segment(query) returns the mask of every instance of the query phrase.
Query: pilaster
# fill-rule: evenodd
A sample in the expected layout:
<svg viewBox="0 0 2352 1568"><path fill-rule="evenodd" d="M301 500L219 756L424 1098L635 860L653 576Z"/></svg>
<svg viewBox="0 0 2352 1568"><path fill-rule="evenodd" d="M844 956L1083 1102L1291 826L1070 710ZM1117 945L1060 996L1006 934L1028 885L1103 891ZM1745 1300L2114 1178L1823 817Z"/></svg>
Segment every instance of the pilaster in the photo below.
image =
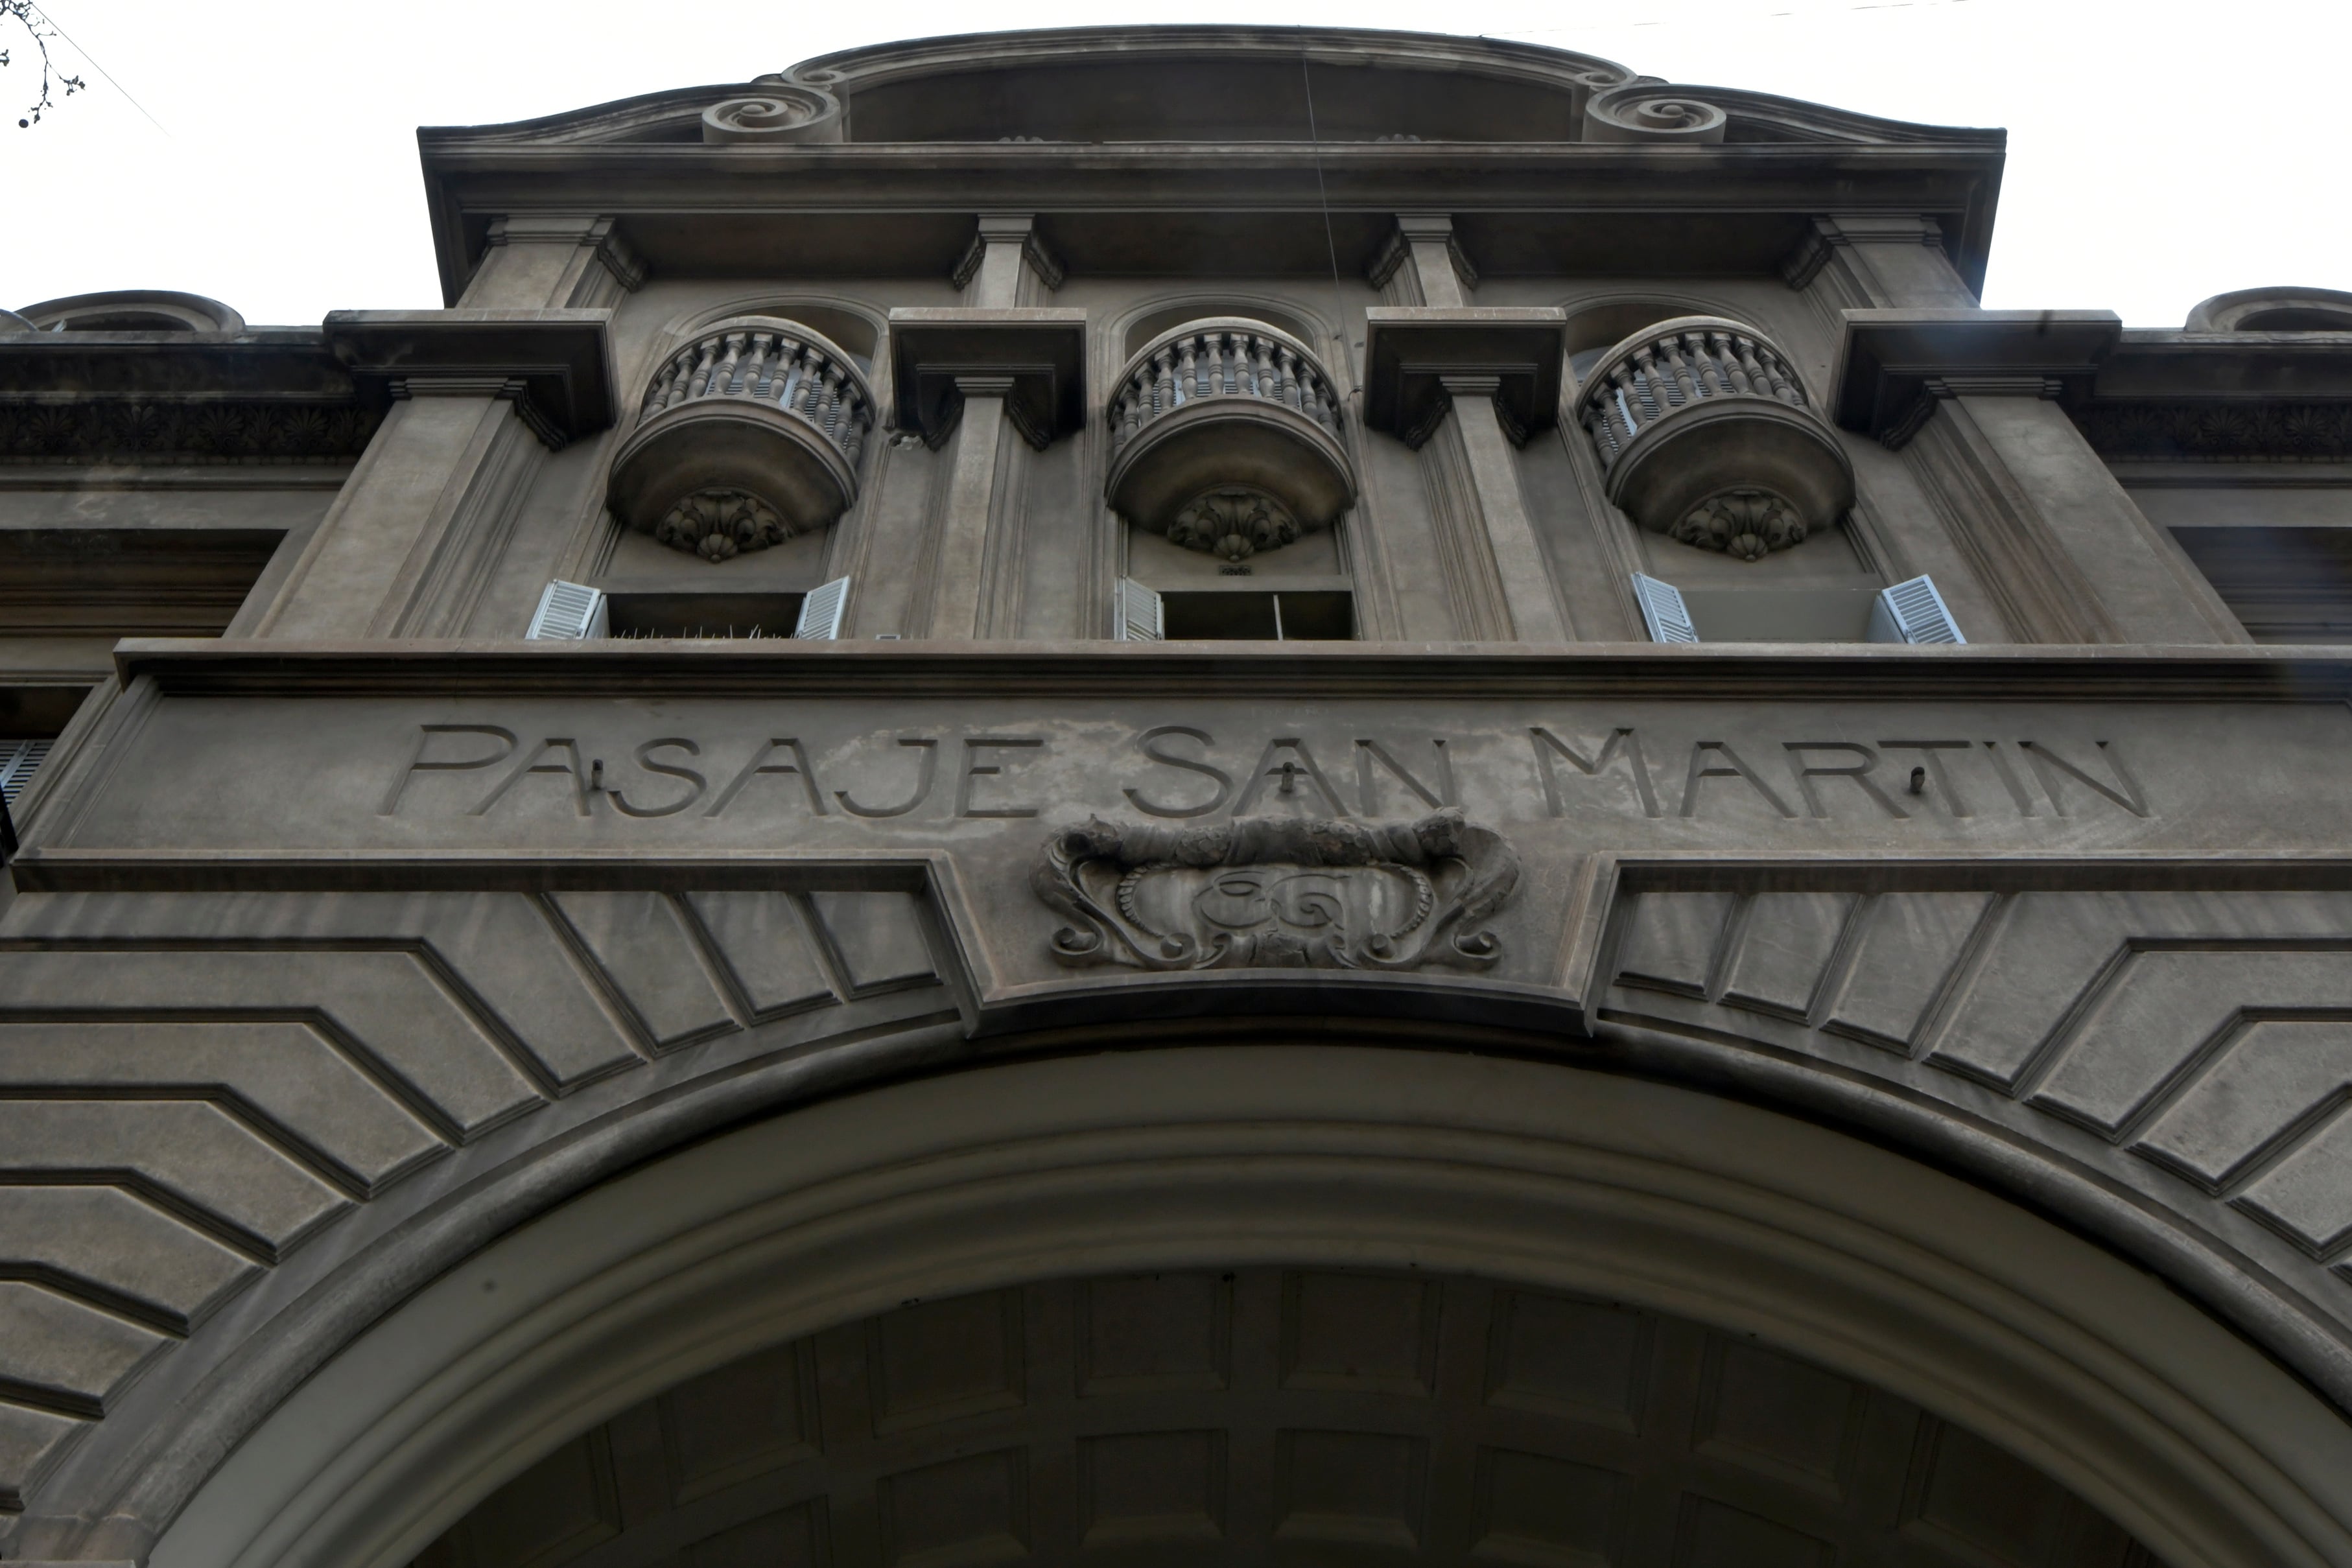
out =
<svg viewBox="0 0 2352 1568"><path fill-rule="evenodd" d="M544 454L613 421L606 310L460 310L412 312L335 312L324 323L329 346L358 382L391 399L390 413L254 629L257 636L365 638L446 634L462 626L481 594Z"/></svg>
<svg viewBox="0 0 2352 1568"><path fill-rule="evenodd" d="M2147 519L2055 401L2072 385L2089 382L2121 335L2118 319L2099 311L1987 311L1971 308L1847 309L1835 405L1842 424L1874 434L1891 450L1915 446L1931 495L2020 633L2042 641L2169 644L2246 642L2242 628L2168 535Z"/></svg>
<svg viewBox="0 0 2352 1568"><path fill-rule="evenodd" d="M1010 376L967 376L956 378L955 387L962 401L962 414L957 430L932 574L929 636L969 640L980 635L983 582L1006 405L1015 387Z"/></svg>
<svg viewBox="0 0 2352 1568"><path fill-rule="evenodd" d="M1561 642L1572 636L1520 487L1515 447L1557 418L1563 320L1558 311L1481 311L1466 302L1476 275L1445 214L1401 214L1388 246L1371 272L1373 286L1419 297L1418 306L1374 308L1367 331L1367 420L1421 449L1452 410L1459 447L1433 458L1433 488L1467 493L1438 496L1440 520L1469 518L1450 532L1448 578L1461 623L1479 639ZM1499 604L1480 590L1491 582L1499 592Z"/></svg>

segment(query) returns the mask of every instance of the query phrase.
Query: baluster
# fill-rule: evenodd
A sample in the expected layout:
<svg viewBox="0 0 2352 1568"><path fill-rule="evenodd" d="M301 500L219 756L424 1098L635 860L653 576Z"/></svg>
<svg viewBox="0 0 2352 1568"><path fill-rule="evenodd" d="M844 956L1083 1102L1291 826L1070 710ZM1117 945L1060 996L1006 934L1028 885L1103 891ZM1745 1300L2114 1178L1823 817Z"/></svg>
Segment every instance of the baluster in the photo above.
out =
<svg viewBox="0 0 2352 1568"><path fill-rule="evenodd" d="M1629 358L1612 368L1610 378L1618 419L1624 426L1624 437L1629 442L1640 434L1643 423L1656 419L1659 411L1641 382L1633 359ZM1642 411L1639 418L1634 411L1637 407Z"/></svg>
<svg viewBox="0 0 2352 1568"><path fill-rule="evenodd" d="M843 441L842 423L847 407L843 388L845 371L840 364L828 361L824 371L823 398L824 429L838 446Z"/></svg>
<svg viewBox="0 0 2352 1568"><path fill-rule="evenodd" d="M1300 371L1295 353L1287 346L1276 344L1274 352L1278 370L1275 395L1277 400L1297 412L1306 413L1306 400L1300 382Z"/></svg>
<svg viewBox="0 0 2352 1568"><path fill-rule="evenodd" d="M854 398L850 417L845 423L845 455L853 470L857 466L864 443L870 429L870 416L863 398Z"/></svg>
<svg viewBox="0 0 2352 1568"><path fill-rule="evenodd" d="M1153 380L1151 415L1156 418L1171 411L1178 404L1177 391L1174 380L1174 360L1172 345L1163 347L1155 352L1151 361Z"/></svg>
<svg viewBox="0 0 2352 1568"><path fill-rule="evenodd" d="M1631 390L1644 423L1659 419L1671 405L1658 389L1654 353L1648 345L1633 354L1629 369Z"/></svg>
<svg viewBox="0 0 2352 1568"><path fill-rule="evenodd" d="M1669 334L1657 346L1666 363L1668 377L1664 389L1669 398L1676 406L1704 398L1706 394L1699 383L1683 350L1683 334Z"/></svg>
<svg viewBox="0 0 2352 1568"><path fill-rule="evenodd" d="M688 399L696 350L690 347L681 350L675 357L671 366L669 385L664 404L665 408L672 407Z"/></svg>
<svg viewBox="0 0 2352 1568"><path fill-rule="evenodd" d="M1769 381L1774 397L1795 406L1804 406L1805 399L1793 373L1778 354L1759 342L1757 346L1759 359Z"/></svg>
<svg viewBox="0 0 2352 1568"><path fill-rule="evenodd" d="M667 406L671 392L679 373L677 365L674 361L667 366L649 389L641 407L641 419Z"/></svg>
<svg viewBox="0 0 2352 1568"><path fill-rule="evenodd" d="M705 340L698 347L700 358L695 369L688 394L689 398L698 398L706 394L719 347L719 339Z"/></svg>
<svg viewBox="0 0 2352 1568"><path fill-rule="evenodd" d="M780 337L778 371L772 381L769 401L775 406L787 412L793 412L794 392L803 371L803 345L789 338Z"/></svg>
<svg viewBox="0 0 2352 1568"><path fill-rule="evenodd" d="M748 334L740 331L725 334L724 348L720 363L714 373L712 386L714 395L730 396L738 394L737 374L740 369Z"/></svg>
<svg viewBox="0 0 2352 1568"><path fill-rule="evenodd" d="M1693 379L1698 398L1709 398L1726 395L1731 389L1708 349L1704 332L1694 331L1678 335L1684 361Z"/></svg>
<svg viewBox="0 0 2352 1568"><path fill-rule="evenodd" d="M1175 346L1176 361L1176 392L1175 405L1180 406L1199 395L1196 374L1197 339L1189 337L1179 340Z"/></svg>
<svg viewBox="0 0 2352 1568"><path fill-rule="evenodd" d="M773 332L757 332L751 337L750 360L742 376L742 394L756 401L764 396L770 382L772 350L777 337Z"/></svg>
<svg viewBox="0 0 2352 1568"><path fill-rule="evenodd" d="M1713 352L1717 361L1720 371L1735 393L1742 395L1758 395L1759 388L1740 353L1738 342L1731 333L1717 330L1708 334Z"/></svg>

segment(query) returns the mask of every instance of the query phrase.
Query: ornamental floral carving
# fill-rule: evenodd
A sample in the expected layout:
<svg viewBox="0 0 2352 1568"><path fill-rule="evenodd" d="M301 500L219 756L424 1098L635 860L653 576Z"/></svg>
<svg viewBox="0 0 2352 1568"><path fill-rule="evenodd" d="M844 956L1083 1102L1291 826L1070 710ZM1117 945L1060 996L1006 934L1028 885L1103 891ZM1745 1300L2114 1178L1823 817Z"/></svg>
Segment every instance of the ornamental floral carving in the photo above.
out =
<svg viewBox="0 0 2352 1568"><path fill-rule="evenodd" d="M769 548L792 537L792 531L775 509L761 499L739 489L706 489L680 498L656 523L653 531L656 540L715 562L729 559L740 553Z"/></svg>
<svg viewBox="0 0 2352 1568"><path fill-rule="evenodd" d="M1805 518L1789 502L1767 490L1738 488L1708 498L1668 531L1671 538L1696 547L1727 553L1737 559L1753 562L1771 551L1787 549L1803 541L1809 533Z"/></svg>
<svg viewBox="0 0 2352 1568"><path fill-rule="evenodd" d="M1303 531L1297 518L1280 500L1262 491L1244 486L1226 486L1207 492L1185 505L1170 522L1167 538L1177 545L1238 562L1257 552L1271 550L1296 541Z"/></svg>
<svg viewBox="0 0 2352 1568"><path fill-rule="evenodd" d="M1071 921L1050 938L1053 956L1070 967L1112 965L1159 971L1238 967L1297 967L1403 970L1433 963L1483 969L1500 958L1501 942L1486 923L1509 898L1519 877L1519 861L1507 839L1448 807L1408 824L1265 817L1187 826L1089 821L1047 838L1032 869L1031 886L1041 900Z"/></svg>

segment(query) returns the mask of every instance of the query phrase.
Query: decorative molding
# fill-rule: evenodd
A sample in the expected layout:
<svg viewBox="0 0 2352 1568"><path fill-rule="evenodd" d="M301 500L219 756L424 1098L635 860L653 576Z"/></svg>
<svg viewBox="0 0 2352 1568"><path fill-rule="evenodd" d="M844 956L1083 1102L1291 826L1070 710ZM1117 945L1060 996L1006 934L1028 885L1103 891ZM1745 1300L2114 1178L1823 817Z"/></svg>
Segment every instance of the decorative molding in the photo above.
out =
<svg viewBox="0 0 2352 1568"><path fill-rule="evenodd" d="M652 528L656 540L716 562L782 543L794 533L780 514L759 497L740 490L718 488L697 491L678 499Z"/></svg>
<svg viewBox="0 0 2352 1568"><path fill-rule="evenodd" d="M1410 824L1370 824L1344 820L1253 817L1189 827L1110 822L1096 818L1047 838L1034 864L1030 883L1039 899L1073 921L1051 938L1052 956L1069 966L1115 965L1160 971L1233 967L1298 967L1402 970L1433 962L1486 968L1501 956L1501 940L1484 924L1510 896L1520 875L1517 855L1500 833L1468 822L1459 808L1445 808ZM1313 775L1285 770L1279 788L1287 793L1299 782L1328 797L1328 787Z"/></svg>
<svg viewBox="0 0 2352 1568"><path fill-rule="evenodd" d="M335 402L221 399L85 398L54 395L0 400L0 463L238 464L351 463L362 455L383 416L382 410L342 400Z"/></svg>
<svg viewBox="0 0 2352 1568"><path fill-rule="evenodd" d="M1171 543L1237 563L1258 552L1275 549L1296 541L1303 531L1298 520L1278 498L1252 486L1228 486L1203 493L1180 509L1169 525L1166 536Z"/></svg>
<svg viewBox="0 0 2352 1568"><path fill-rule="evenodd" d="M2068 405L2065 411L2096 454L2107 460L2344 462L2352 459L2352 401L2322 402L2183 400L2094 400Z"/></svg>
<svg viewBox="0 0 2352 1568"><path fill-rule="evenodd" d="M843 140L842 109L838 98L816 87L791 81L772 74L753 81L754 94L723 100L706 109L700 118L701 140L710 145L748 145L835 142Z"/></svg>
<svg viewBox="0 0 2352 1568"><path fill-rule="evenodd" d="M1723 142L1729 120L1724 109L1691 95L1693 90L1638 81L1595 94L1584 107L1583 140L1590 142L1652 142L1679 145L1705 145Z"/></svg>

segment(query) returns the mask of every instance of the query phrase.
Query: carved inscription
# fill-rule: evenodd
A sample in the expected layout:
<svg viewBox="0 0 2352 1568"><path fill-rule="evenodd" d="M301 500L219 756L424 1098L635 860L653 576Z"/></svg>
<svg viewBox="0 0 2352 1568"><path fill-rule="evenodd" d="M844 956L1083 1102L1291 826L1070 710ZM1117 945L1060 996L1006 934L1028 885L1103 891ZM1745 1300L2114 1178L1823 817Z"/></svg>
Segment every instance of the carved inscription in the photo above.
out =
<svg viewBox="0 0 2352 1568"><path fill-rule="evenodd" d="M573 734L537 734L496 725L419 725L400 770L386 782L378 813L709 819L754 810L872 821L1029 819L1051 805L1083 806L1115 796L1144 818L1170 821L1265 816L1376 821L1461 805L1465 786L1507 814L1559 817L1599 810L1664 820L1726 818L1866 821L2067 819L2107 813L2145 820L2157 814L2147 793L2113 741L1942 737L1736 739L1720 733L1663 744L1633 726L1528 726L1517 758L1492 730L1466 755L1461 736L1270 735L1224 740L1192 724L1146 727L1105 756L1083 755L1085 795L1072 800L1050 765L1067 743L1040 734L929 732L874 735L829 748L800 734L713 739L669 733L630 741L615 758ZM473 779L461 800L450 776Z"/></svg>
<svg viewBox="0 0 2352 1568"><path fill-rule="evenodd" d="M1176 827L1090 820L1047 837L1032 869L1031 885L1040 899L1071 921L1050 939L1054 956L1072 966L1111 964L1159 971L1245 967L1403 969L1432 963L1485 968L1500 956L1500 941L1484 923L1508 899L1520 875L1517 857L1506 840L1450 807L1407 824L1374 825L1328 819L1241 817L1224 823Z"/></svg>

